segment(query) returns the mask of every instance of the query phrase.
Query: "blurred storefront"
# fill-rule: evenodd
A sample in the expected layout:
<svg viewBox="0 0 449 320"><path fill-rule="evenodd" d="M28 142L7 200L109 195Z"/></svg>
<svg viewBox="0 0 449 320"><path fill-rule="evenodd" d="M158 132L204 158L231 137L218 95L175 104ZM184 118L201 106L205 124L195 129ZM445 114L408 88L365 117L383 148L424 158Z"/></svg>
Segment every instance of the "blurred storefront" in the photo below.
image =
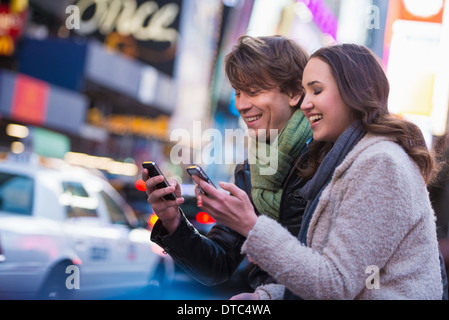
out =
<svg viewBox="0 0 449 320"><path fill-rule="evenodd" d="M106 1L84 0L72 0L56 1L49 0L9 1L2 0L0 10L0 27L10 21L7 32L0 29L1 43L6 36L13 40L14 47L0 46L4 53L0 58L0 129L4 133L8 124L13 123L46 128L69 138L71 152L101 156L138 164L142 161L150 159L164 164L168 163L170 128L178 122L187 123L186 115L192 115L191 120L207 121L209 105L208 95L216 54L216 45L220 32L223 3L219 0L201 1L163 0L152 1L144 0L110 0ZM9 150L11 141L18 140L2 133L0 144L2 151ZM22 11L18 11L18 2L22 3ZM205 48L201 55L200 48Z"/></svg>
<svg viewBox="0 0 449 320"><path fill-rule="evenodd" d="M241 34L258 35L282 34L295 39L311 53L320 47L336 42L354 42L368 46L383 60L391 82L391 105L395 112L413 118L429 136L446 134L449 79L447 7L444 0L429 1L427 5L418 5L422 1L404 0L201 0L102 0L1 0L0 15L0 128L4 133L6 125L13 122L52 130L69 138L71 151L115 159L137 164L149 159L163 163L168 175L183 175L182 167L169 164L170 151L183 137L170 137L174 130L182 130L189 138L184 148L193 151L213 142L204 135L195 138L194 125L200 123L202 133L211 127L223 131L236 128L245 129L233 102L233 91L224 75L223 60ZM207 169L211 176L229 175L233 166L228 170L220 165ZM9 149L13 138L3 134L0 139L0 148ZM202 164L204 154L191 152L190 162ZM235 143L224 141L221 147L224 155L229 147L235 155ZM12 42L14 46L4 45Z"/></svg>
<svg viewBox="0 0 449 320"><path fill-rule="evenodd" d="M337 42L352 42L367 46L375 52L383 63L391 84L390 107L392 112L408 118L421 126L431 146L432 136L441 136L447 132L447 115L449 96L449 30L448 11L445 0L420 1L416 0L287 0L279 1L253 0L246 32L251 35L264 35L283 34L295 39L311 53L320 47ZM217 65L217 73L222 77L214 83L212 109L239 116L232 104L232 91L226 82L219 82L223 78ZM223 41L219 57L229 51L236 38L232 36L232 32L228 27L226 32L231 32L230 41Z"/></svg>

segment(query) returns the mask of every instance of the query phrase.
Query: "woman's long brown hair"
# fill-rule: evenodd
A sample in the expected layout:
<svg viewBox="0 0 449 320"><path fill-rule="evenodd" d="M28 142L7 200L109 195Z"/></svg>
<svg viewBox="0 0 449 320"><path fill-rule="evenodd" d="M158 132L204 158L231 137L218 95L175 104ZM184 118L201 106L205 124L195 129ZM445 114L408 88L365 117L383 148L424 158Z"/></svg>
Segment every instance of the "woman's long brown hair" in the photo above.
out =
<svg viewBox="0 0 449 320"><path fill-rule="evenodd" d="M356 119L360 119L365 130L369 133L390 137L401 146L417 165L426 183L430 183L436 172L436 165L433 157L427 147L421 130L414 124L389 113L388 108L389 83L384 71L377 57L366 47L354 44L339 44L318 49L310 58L317 58L328 64L335 79L342 99L355 115ZM327 153L332 147L332 143L315 141L310 145L309 159L307 165L300 167L299 172L300 176L311 178Z"/></svg>

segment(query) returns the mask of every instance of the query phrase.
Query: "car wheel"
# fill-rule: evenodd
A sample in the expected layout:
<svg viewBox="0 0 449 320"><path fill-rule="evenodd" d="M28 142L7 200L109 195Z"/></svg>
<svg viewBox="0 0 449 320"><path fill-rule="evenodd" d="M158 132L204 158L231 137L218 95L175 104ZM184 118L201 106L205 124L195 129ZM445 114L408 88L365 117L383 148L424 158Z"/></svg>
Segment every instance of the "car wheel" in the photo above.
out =
<svg viewBox="0 0 449 320"><path fill-rule="evenodd" d="M66 268L71 264L67 262L61 262L54 267L49 273L41 288L38 293L37 298L43 300L67 300L73 298L73 290L69 290L66 286L66 280L68 275L66 273Z"/></svg>

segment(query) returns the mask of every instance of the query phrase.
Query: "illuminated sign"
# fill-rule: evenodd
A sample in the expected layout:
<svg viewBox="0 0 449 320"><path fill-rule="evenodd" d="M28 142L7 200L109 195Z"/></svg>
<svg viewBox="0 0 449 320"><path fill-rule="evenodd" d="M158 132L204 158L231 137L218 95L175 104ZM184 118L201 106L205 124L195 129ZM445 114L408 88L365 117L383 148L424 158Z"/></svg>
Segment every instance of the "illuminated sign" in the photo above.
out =
<svg viewBox="0 0 449 320"><path fill-rule="evenodd" d="M403 7L402 11L403 19L406 20L424 21L429 22L442 23L442 18L444 6L444 0L429 0L425 1L419 0L403 0Z"/></svg>
<svg viewBox="0 0 449 320"><path fill-rule="evenodd" d="M168 136L168 131L169 117L165 116L160 116L156 118L152 118L140 116L126 115L114 114L107 116L103 115L96 107L89 110L88 118L88 122L92 125L104 128L111 132L119 135L132 134L139 136L157 138L163 140L167 140Z"/></svg>
<svg viewBox="0 0 449 320"><path fill-rule="evenodd" d="M80 0L74 4L79 9L80 21L79 29L75 28L73 32L88 36L93 36L104 42L106 46L143 61L170 75L173 73L173 63L176 53L176 48L179 35L179 24L182 0L160 0L156 1L138 0Z"/></svg>
<svg viewBox="0 0 449 320"><path fill-rule="evenodd" d="M416 0L396 0L389 2L387 18L385 29L383 62L386 66L388 64L389 54L393 32L393 25L398 20L404 20L426 22L442 24L442 20L445 3L445 0L430 0L426 1Z"/></svg>
<svg viewBox="0 0 449 320"><path fill-rule="evenodd" d="M65 135L41 128L35 127L32 130L32 141L33 151L40 155L45 157L64 158L65 154L70 151L70 139Z"/></svg>
<svg viewBox="0 0 449 320"><path fill-rule="evenodd" d="M21 74L17 74L11 106L11 114L12 118L21 121L38 125L44 124L47 114L48 101L50 86L46 82Z"/></svg>
<svg viewBox="0 0 449 320"><path fill-rule="evenodd" d="M445 8L446 0L438 0L421 1L416 0L389 1L384 48L384 63L389 65L387 72L390 83L389 110L394 113L400 114L409 120L419 125L430 147L432 136L440 136L446 134L448 107L448 87L449 79L447 72L449 65L447 61L449 46L447 25L442 23L449 12Z"/></svg>

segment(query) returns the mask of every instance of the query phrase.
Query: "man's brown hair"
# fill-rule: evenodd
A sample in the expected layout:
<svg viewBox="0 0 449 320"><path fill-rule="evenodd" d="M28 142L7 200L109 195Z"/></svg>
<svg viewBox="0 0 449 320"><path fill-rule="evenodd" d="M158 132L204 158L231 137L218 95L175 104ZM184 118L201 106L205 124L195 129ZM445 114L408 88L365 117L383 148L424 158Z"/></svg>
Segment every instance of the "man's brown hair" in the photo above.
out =
<svg viewBox="0 0 449 320"><path fill-rule="evenodd" d="M280 36L253 37L245 35L239 38L237 43L232 50L225 58L225 69L226 75L232 86L237 90L245 92L251 92L252 90L269 89L279 87L281 92L287 94L291 97L302 93L302 78L304 69L309 57L308 53L297 43L293 40Z"/></svg>

